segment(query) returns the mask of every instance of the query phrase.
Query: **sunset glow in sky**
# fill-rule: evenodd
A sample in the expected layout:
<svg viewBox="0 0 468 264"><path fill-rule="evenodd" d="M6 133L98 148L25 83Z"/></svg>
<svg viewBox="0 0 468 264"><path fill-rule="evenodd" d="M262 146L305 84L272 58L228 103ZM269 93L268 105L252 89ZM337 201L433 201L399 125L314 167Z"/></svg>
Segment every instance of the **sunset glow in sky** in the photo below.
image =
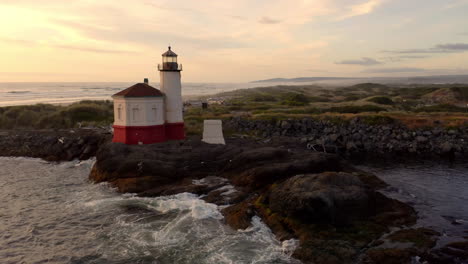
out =
<svg viewBox="0 0 468 264"><path fill-rule="evenodd" d="M448 74L468 74L468 0L222 0L69 0L0 0L0 81L101 81L105 82L134 81L147 77L158 80L156 68L169 43L179 55L179 62L184 65L183 80L190 82L241 82L278 77L349 76L406 76Z"/></svg>

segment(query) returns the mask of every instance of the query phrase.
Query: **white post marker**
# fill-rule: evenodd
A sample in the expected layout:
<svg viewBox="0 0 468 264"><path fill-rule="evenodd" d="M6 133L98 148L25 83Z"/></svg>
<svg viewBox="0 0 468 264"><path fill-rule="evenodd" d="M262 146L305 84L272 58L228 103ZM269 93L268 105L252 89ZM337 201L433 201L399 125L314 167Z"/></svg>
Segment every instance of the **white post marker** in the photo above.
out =
<svg viewBox="0 0 468 264"><path fill-rule="evenodd" d="M223 136L222 125L222 121L220 120L204 120L204 124L203 137L202 141L207 143L210 144L221 144L225 145L225 141Z"/></svg>

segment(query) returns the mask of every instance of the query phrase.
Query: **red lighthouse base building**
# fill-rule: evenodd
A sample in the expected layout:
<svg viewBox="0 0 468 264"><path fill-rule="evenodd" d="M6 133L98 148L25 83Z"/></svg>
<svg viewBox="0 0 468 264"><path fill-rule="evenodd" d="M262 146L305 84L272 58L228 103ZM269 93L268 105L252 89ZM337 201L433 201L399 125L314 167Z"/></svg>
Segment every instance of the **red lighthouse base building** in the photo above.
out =
<svg viewBox="0 0 468 264"><path fill-rule="evenodd" d="M150 86L146 82L137 84L122 91L112 96L114 100L114 135L112 141L131 145L138 144L150 144L168 141L169 140L181 140L185 139L184 123L168 123L164 120L165 106L164 94L157 89Z"/></svg>
<svg viewBox="0 0 468 264"><path fill-rule="evenodd" d="M181 89L181 77L182 65L177 64L177 54L172 51L170 46L167 51L162 54L163 63L157 66L160 72L160 90L150 86L147 79L142 83L136 84L112 96L114 103L114 133L113 142L118 142L126 144L149 144L167 141L168 140L181 140L185 139L184 123L183 116L183 105Z"/></svg>
<svg viewBox="0 0 468 264"><path fill-rule="evenodd" d="M166 123L165 125L165 129L166 139L169 140L181 140L185 139L185 134L184 123Z"/></svg>
<svg viewBox="0 0 468 264"><path fill-rule="evenodd" d="M131 127L114 125L114 134L112 142L117 142L131 145L138 144L150 144L168 141L169 140L181 140L185 139L184 123L179 123L177 124L168 124L152 126L137 126Z"/></svg>

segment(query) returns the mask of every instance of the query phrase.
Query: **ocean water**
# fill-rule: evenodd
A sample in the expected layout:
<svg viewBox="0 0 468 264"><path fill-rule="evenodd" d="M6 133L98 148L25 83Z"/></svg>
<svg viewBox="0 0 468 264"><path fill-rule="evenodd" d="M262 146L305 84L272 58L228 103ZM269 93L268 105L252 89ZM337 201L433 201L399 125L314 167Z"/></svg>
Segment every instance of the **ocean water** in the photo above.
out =
<svg viewBox="0 0 468 264"><path fill-rule="evenodd" d="M240 264L244 263L269 264L300 263L290 257L298 241L293 240L278 242L267 226L257 217L252 218L252 227L245 230L234 230L222 223L223 217L218 206L204 202L195 195L186 193L156 198L142 198L129 194L121 195L105 184L92 184L87 180L93 161L56 163L48 163L38 159L16 158L0 158L0 242L0 264L25 263L88 263L92 264L119 263L155 263L159 264L186 263Z"/></svg>
<svg viewBox="0 0 468 264"><path fill-rule="evenodd" d="M40 103L69 103L87 99L96 100L110 100L112 95L136 83L107 82L95 83L22 83L18 82L16 83L0 83L0 106L24 105ZM307 83L220 83L186 83L182 82L182 96L187 97L198 95L210 95L226 91L263 86L286 85L302 85ZM159 89L159 83L149 83L154 87Z"/></svg>
<svg viewBox="0 0 468 264"><path fill-rule="evenodd" d="M462 163L450 166L447 164L436 164L425 162L416 164L401 164L379 167L360 166L360 168L373 173L391 185L382 192L388 196L412 205L416 209L419 218L416 227L428 227L441 233L442 235L438 242L439 247L451 242L458 241L464 241L463 237L468 236L468 164Z"/></svg>
<svg viewBox="0 0 468 264"><path fill-rule="evenodd" d="M234 230L224 224L220 207L205 202L195 195L187 193L153 198L143 198L128 194L120 194L106 184L91 184L87 178L94 161L50 163L38 159L2 157L0 164L0 264L21 263L122 264L126 263L155 264L190 263L205 264L272 264L301 263L290 256L299 243L295 240L281 241L276 240L270 229L257 217L252 218L252 226L244 230ZM449 242L460 240L468 230L468 167L464 166L450 167L443 165L428 166L424 165L407 166L400 165L391 167L361 167L373 172L391 184L384 192L388 195L411 204L415 207L420 218L417 225L431 227L443 234L439 242L440 246Z"/></svg>

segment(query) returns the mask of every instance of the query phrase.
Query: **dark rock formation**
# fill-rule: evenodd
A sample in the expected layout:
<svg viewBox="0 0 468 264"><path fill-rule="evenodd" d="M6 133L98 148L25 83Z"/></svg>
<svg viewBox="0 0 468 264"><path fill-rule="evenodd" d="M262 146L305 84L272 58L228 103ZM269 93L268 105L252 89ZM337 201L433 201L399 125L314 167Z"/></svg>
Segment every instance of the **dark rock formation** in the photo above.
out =
<svg viewBox="0 0 468 264"><path fill-rule="evenodd" d="M373 175L356 169L341 160L336 155L289 148L287 143L268 143L268 145L250 140L237 140L229 139L226 146L205 144L197 140L140 146L131 146L113 143L103 145L97 154L97 161L90 175L90 179L96 182L106 181L117 187L120 192L135 192L142 196L168 195L183 192L189 192L203 195L204 200L221 205L229 205L222 212L228 225L236 229L245 229L251 224L252 216L260 216L280 240L295 238L300 240L301 245L293 255L307 263L353 263L360 258L364 258L365 254L381 236L390 231L390 227L398 227L412 225L416 220L416 213L410 206L389 198L377 191L387 185Z"/></svg>
<svg viewBox="0 0 468 264"><path fill-rule="evenodd" d="M357 176L351 174L339 172L340 173L328 173L299 175L291 178L269 192L269 206L272 211L282 213L287 217L291 217L312 223L328 223L339 225L350 223L358 219L363 219L367 218L375 212L375 206L372 197L372 191L366 188Z"/></svg>
<svg viewBox="0 0 468 264"><path fill-rule="evenodd" d="M39 158L50 161L69 161L75 159L86 160L95 155L100 145L110 140L111 135L107 130L101 129L72 129L68 130L0 130L0 156L17 156Z"/></svg>

